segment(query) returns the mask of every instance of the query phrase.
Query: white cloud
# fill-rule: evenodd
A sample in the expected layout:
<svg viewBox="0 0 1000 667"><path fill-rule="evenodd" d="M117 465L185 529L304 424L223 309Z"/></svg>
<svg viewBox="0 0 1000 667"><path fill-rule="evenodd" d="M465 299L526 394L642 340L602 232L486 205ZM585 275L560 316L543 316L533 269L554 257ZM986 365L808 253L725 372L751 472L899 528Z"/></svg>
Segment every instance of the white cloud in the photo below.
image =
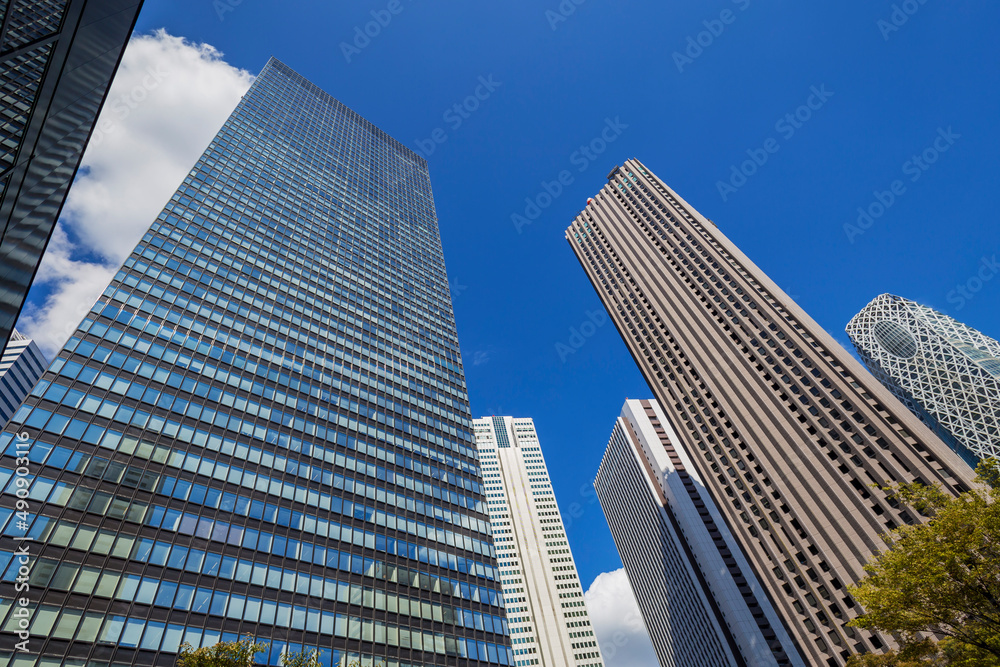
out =
<svg viewBox="0 0 1000 667"><path fill-rule="evenodd" d="M607 667L657 667L658 663L624 568L600 574L584 594L593 627Z"/></svg>
<svg viewBox="0 0 1000 667"><path fill-rule="evenodd" d="M228 65L217 50L208 44L194 44L161 31L133 37L129 44L58 225L44 257L18 328L35 339L46 354L52 356L71 334L152 222L252 83L252 74Z"/></svg>

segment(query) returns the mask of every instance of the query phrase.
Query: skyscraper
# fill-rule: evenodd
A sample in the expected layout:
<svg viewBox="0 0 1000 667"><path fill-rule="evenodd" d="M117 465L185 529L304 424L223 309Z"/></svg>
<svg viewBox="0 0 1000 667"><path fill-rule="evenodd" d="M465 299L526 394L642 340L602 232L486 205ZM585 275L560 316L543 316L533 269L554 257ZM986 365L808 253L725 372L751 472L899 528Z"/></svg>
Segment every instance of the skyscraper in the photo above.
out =
<svg viewBox="0 0 1000 667"><path fill-rule="evenodd" d="M487 502L510 627L515 666L536 665L543 667L602 667L602 657L590 620L563 523L553 492L544 458L532 419L494 416L473 420L474 434L482 468Z"/></svg>
<svg viewBox="0 0 1000 667"><path fill-rule="evenodd" d="M281 652L319 648L322 664L386 665L511 664L509 643L426 161L283 64L272 58L0 438L0 481L14 490L19 476L12 454L29 457L31 522L11 517L12 495L3 495L2 584L8 592L22 562L10 555L27 535L31 565L27 637L17 637L21 609L5 592L0 607L4 649L22 640L44 665L172 665L182 641L199 647L249 634L271 644L267 662L277 665Z"/></svg>
<svg viewBox="0 0 1000 667"><path fill-rule="evenodd" d="M19 407L41 376L47 364L36 344L31 340L14 330L10 340L0 359L0 426L5 425Z"/></svg>
<svg viewBox="0 0 1000 667"><path fill-rule="evenodd" d="M706 490L685 449L656 401L628 400L617 420L594 485L661 665L758 667L805 664Z"/></svg>
<svg viewBox="0 0 1000 667"><path fill-rule="evenodd" d="M808 664L843 665L851 652L883 650L892 639L845 626L861 611L845 587L864 576L863 564L885 545L880 534L900 524L919 520L919 515L871 485L922 480L955 493L971 487L973 471L883 387L714 226L635 159L609 173L609 181L578 216L565 234L682 444L693 453L692 462Z"/></svg>
<svg viewBox="0 0 1000 667"><path fill-rule="evenodd" d="M850 321L846 329L859 354L876 378L973 466L982 457L1000 457L1000 342L939 312L898 296L883 294L875 299Z"/></svg>
<svg viewBox="0 0 1000 667"><path fill-rule="evenodd" d="M6 344L46 247L142 4L141 0L10 0L0 3L0 350Z"/></svg>

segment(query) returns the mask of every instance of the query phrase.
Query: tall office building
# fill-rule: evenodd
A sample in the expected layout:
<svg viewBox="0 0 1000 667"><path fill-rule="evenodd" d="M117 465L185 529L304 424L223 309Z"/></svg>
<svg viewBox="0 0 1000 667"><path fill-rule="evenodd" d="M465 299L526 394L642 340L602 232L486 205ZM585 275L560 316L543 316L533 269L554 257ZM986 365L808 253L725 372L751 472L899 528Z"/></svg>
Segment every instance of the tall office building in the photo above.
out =
<svg viewBox="0 0 1000 667"><path fill-rule="evenodd" d="M805 313L711 223L637 161L630 160L610 173L608 182L571 224L566 236L683 445L693 452L694 465L808 665L843 665L851 652L880 651L893 640L845 625L861 611L845 587L864 576L863 563L886 545L881 536L889 528L919 520L919 515L871 485L922 480L956 493L972 486L973 471Z"/></svg>
<svg viewBox="0 0 1000 667"><path fill-rule="evenodd" d="M0 3L0 350L6 344L20 311L71 184L142 4L141 0L7 0Z"/></svg>
<svg viewBox="0 0 1000 667"><path fill-rule="evenodd" d="M508 617L516 666L533 665L544 667L600 667L603 663L559 510L553 492L541 447L531 419L494 416L473 420L474 434L478 450Z"/></svg>
<svg viewBox="0 0 1000 667"><path fill-rule="evenodd" d="M850 321L846 330L862 359L877 379L973 466L980 458L1000 457L1000 342L939 312L898 296L883 294L875 299Z"/></svg>
<svg viewBox="0 0 1000 667"><path fill-rule="evenodd" d="M14 646L22 612L9 593L21 559L10 555L26 534L31 557L27 654L14 653L12 664L73 665L173 665L181 642L203 647L248 634L271 644L264 661L277 665L281 652L320 649L322 665L512 665L507 629L426 161L281 63L272 58L0 438L0 480L8 489L0 513L4 597L0 601L0 651ZM11 515L18 474L12 455L28 453L30 522Z"/></svg>
<svg viewBox="0 0 1000 667"><path fill-rule="evenodd" d="M5 425L11 418L40 378L46 367L46 362L38 347L33 341L14 330L0 360L0 426Z"/></svg>
<svg viewBox="0 0 1000 667"><path fill-rule="evenodd" d="M661 665L692 667L763 667L806 666L702 482L685 448L656 401L628 400L617 419L594 485Z"/></svg>

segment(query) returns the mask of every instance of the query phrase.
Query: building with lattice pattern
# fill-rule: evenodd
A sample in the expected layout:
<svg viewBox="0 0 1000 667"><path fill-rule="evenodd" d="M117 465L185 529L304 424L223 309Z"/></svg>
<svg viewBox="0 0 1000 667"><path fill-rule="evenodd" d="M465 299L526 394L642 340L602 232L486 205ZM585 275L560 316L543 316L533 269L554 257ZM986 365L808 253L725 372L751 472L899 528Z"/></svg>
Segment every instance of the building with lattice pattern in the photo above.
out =
<svg viewBox="0 0 1000 667"><path fill-rule="evenodd" d="M884 294L877 297L849 322L846 330L863 361L880 381L973 466L981 458L1000 456L1000 342L933 309L894 295Z"/></svg>

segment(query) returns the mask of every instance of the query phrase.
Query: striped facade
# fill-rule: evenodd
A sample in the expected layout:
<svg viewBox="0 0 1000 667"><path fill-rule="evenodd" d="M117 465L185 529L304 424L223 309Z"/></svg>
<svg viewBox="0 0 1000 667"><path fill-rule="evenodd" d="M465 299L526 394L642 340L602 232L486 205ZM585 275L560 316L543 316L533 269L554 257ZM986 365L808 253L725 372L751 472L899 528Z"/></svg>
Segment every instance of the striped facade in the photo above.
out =
<svg viewBox="0 0 1000 667"><path fill-rule="evenodd" d="M602 667L602 657L589 617L584 596L534 424L532 419L494 416L473 420L474 434L478 451L513 648L515 667Z"/></svg>
<svg viewBox="0 0 1000 667"><path fill-rule="evenodd" d="M711 223L635 159L609 173L609 181L576 218L565 235L682 443L694 453L694 466L809 665L843 665L852 652L880 651L894 645L891 638L846 626L861 610L845 588L864 576L863 564L886 545L881 535L900 524L920 521L917 511L899 504L874 485L922 480L956 493L972 487L973 471L804 312Z"/></svg>
<svg viewBox="0 0 1000 667"><path fill-rule="evenodd" d="M40 378L47 364L39 349L35 343L14 330L0 360L0 425L5 425L17 410L25 398Z"/></svg>

